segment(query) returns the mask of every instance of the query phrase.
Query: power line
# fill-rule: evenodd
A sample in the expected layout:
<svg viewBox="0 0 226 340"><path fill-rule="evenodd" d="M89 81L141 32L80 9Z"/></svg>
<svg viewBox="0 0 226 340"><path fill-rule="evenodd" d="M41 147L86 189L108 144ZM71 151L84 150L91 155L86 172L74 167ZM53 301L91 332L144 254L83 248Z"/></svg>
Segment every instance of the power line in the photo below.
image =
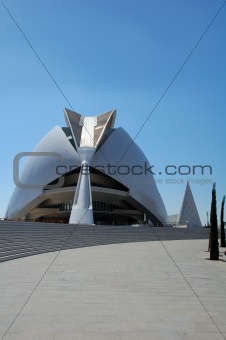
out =
<svg viewBox="0 0 226 340"><path fill-rule="evenodd" d="M77 112L74 109L72 105L64 93L62 89L57 82L45 64L40 56L35 49L26 35L12 14L8 8L4 3L2 0L1 2L5 9L8 14L11 18L14 23L31 49L49 76L59 91L68 104L70 108L74 111L74 113L78 116ZM106 157L101 148L100 147L99 151L107 163L109 164L109 162ZM94 141L93 137L90 134L85 125L84 127L85 129L93 141ZM115 173L116 176L119 182L121 183L121 179L119 177L117 173ZM98 194L100 194L103 189L101 187L96 196L98 196ZM88 207L83 216L83 218L88 210ZM107 181L106 179L104 182Z"/></svg>
<svg viewBox="0 0 226 340"><path fill-rule="evenodd" d="M144 122L136 135L122 156L118 163L119 164L134 142L142 130L145 125L160 103L176 79L188 61L191 57L205 35L224 6L226 2L225 0L208 25L183 63L179 69L176 73L167 87L148 116ZM34 53L53 82L58 89L61 94L72 109L75 112L71 104L67 98L59 85L51 74L39 55L33 47L29 40L24 33L6 6L3 1L0 1L9 15ZM1 340L5 337L9 330L15 322L39 285L59 255L64 246L68 241L74 232L77 225L73 229L71 233L61 248L57 253L44 273L30 294L18 313L15 317L6 331L2 336ZM208 312L202 303L181 271L163 244L159 239L162 245L183 276L186 281L191 288L198 299L200 303L209 315L209 313ZM210 317L218 329L220 331L213 319ZM102 153L102 154L107 162L106 157Z"/></svg>
<svg viewBox="0 0 226 340"><path fill-rule="evenodd" d="M45 64L42 59L37 52L24 32L10 11L4 3L2 0L1 2L9 16L10 16L12 20L15 24L22 35L33 52L45 70L57 88L61 94L68 104L70 108L74 111L74 113L78 116L77 112L74 109L72 105L64 93L62 89L57 82ZM100 148L100 152L106 161L108 163L109 163L106 157ZM94 141L93 137L90 134L85 125L84 127L85 129L93 141ZM118 179L120 183L121 181L117 174L116 175Z"/></svg>
<svg viewBox="0 0 226 340"><path fill-rule="evenodd" d="M217 12L209 23L200 37L186 58L182 64L179 69L173 77L169 84L164 91L155 105L150 113L147 117L135 136L122 156L119 161L120 162L124 157L144 127L148 121L151 116L154 112L165 96L179 75L193 54L197 48L203 38L217 17L220 12L223 8L226 2L225 0L222 5L220 7Z"/></svg>

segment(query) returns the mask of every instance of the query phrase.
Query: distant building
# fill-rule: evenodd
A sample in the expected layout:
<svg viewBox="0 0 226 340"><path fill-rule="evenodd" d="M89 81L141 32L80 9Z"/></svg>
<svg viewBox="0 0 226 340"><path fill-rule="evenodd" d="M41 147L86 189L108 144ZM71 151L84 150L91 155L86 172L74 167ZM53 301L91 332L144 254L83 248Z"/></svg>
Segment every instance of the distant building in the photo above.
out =
<svg viewBox="0 0 226 340"><path fill-rule="evenodd" d="M181 208L177 220L177 225L181 225L186 224L190 227L202 227L202 226L198 212L190 187L189 182L187 182L186 188Z"/></svg>
<svg viewBox="0 0 226 340"><path fill-rule="evenodd" d="M170 215L168 216L168 220L169 224L175 225L177 221L178 217L178 214L173 214L175 215Z"/></svg>
<svg viewBox="0 0 226 340"><path fill-rule="evenodd" d="M65 108L66 127L56 126L41 140L27 159L22 172L17 179L17 186L10 200L5 218L32 220L62 221L74 224L136 223L145 219L152 221L153 225L162 225L169 221L164 204L155 183L149 162L141 150L123 128L114 128L116 114L115 110L93 117L82 116ZM181 218L187 220L187 215L183 213Z"/></svg>

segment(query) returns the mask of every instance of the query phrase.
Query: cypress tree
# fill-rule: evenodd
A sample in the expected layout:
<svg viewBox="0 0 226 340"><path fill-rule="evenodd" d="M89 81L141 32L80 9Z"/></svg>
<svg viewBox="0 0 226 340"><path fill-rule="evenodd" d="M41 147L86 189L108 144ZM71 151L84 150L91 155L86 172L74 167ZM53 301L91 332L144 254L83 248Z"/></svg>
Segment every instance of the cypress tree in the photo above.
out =
<svg viewBox="0 0 226 340"><path fill-rule="evenodd" d="M210 260L219 260L219 252L218 233L217 215L216 200L216 185L215 183L213 184L212 195L211 209L210 220L210 231L211 235L210 240Z"/></svg>
<svg viewBox="0 0 226 340"><path fill-rule="evenodd" d="M210 252L211 236L211 228L210 226L209 235L209 239L208 248L208 252Z"/></svg>
<svg viewBox="0 0 226 340"><path fill-rule="evenodd" d="M225 247L225 234L224 223L225 225L224 220L224 208L225 200L225 196L223 196L221 207L220 225L221 227L221 247Z"/></svg>

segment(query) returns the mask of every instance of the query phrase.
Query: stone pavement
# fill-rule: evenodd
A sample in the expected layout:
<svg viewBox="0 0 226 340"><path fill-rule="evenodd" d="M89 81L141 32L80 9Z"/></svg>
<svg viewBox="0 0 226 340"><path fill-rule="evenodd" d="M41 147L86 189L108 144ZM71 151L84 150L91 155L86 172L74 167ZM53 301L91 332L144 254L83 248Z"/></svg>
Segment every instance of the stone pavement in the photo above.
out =
<svg viewBox="0 0 226 340"><path fill-rule="evenodd" d="M153 228L158 236L148 241L102 245L45 253L0 263L0 339L9 340L109 340L167 340L192 339L215 340L226 339L226 262L205 260L209 255L206 251L209 242L206 238L188 239L180 237L176 240L172 239L173 228ZM185 235L187 230L178 232Z"/></svg>
<svg viewBox="0 0 226 340"><path fill-rule="evenodd" d="M162 240L193 239L207 238L209 233L209 229L203 229L199 228L195 229L190 228L186 229L182 228L152 228L145 226L134 227L130 226L81 226L65 224L49 223L35 222L35 223L19 221L20 222L4 221L0 221L0 262L6 261L23 257L61 250L110 244L117 243L138 242L158 240L158 233Z"/></svg>

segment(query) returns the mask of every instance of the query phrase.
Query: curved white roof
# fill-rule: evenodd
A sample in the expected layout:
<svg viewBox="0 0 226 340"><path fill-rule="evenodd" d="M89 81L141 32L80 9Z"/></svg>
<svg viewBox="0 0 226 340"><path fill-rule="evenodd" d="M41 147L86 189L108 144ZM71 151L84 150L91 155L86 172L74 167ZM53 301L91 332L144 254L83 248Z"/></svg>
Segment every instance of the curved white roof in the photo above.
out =
<svg viewBox="0 0 226 340"><path fill-rule="evenodd" d="M96 149L93 157L90 166L103 172L110 177L121 183L128 188L128 196L141 207L148 215L153 216L160 222L167 222L168 218L164 204L156 186L153 175L148 169L150 165L144 154L123 128L113 129L115 115L115 111L110 111L97 117L97 124L99 120L100 125L95 127ZM69 127L67 129L72 133L67 134L58 126L52 129L40 142L32 152L44 154L33 155L28 158L26 162L21 176L20 177L20 182L27 187L17 187L14 192L9 203L6 218L22 218L39 204L43 201L43 197L44 187L53 181L61 178L61 174L56 172L58 166L68 172L74 167L80 167L79 141L78 134L81 138L82 132L78 129L72 128L72 111L67 110L66 113ZM117 167L115 172L110 169L110 165ZM81 119L77 117L77 124L80 120ZM74 145L70 140L74 139Z"/></svg>
<svg viewBox="0 0 226 340"><path fill-rule="evenodd" d="M164 204L156 186L153 175L148 171L146 170L150 165L146 157L137 144L133 142L131 138L125 130L121 128L117 128L110 136L102 146L96 153L91 164L94 167L103 166L108 175L118 181L119 181L129 189L129 195L141 204L148 210L152 212L161 222L168 222L168 216ZM110 174L114 172L109 170L108 164L113 165L117 165L115 174Z"/></svg>

